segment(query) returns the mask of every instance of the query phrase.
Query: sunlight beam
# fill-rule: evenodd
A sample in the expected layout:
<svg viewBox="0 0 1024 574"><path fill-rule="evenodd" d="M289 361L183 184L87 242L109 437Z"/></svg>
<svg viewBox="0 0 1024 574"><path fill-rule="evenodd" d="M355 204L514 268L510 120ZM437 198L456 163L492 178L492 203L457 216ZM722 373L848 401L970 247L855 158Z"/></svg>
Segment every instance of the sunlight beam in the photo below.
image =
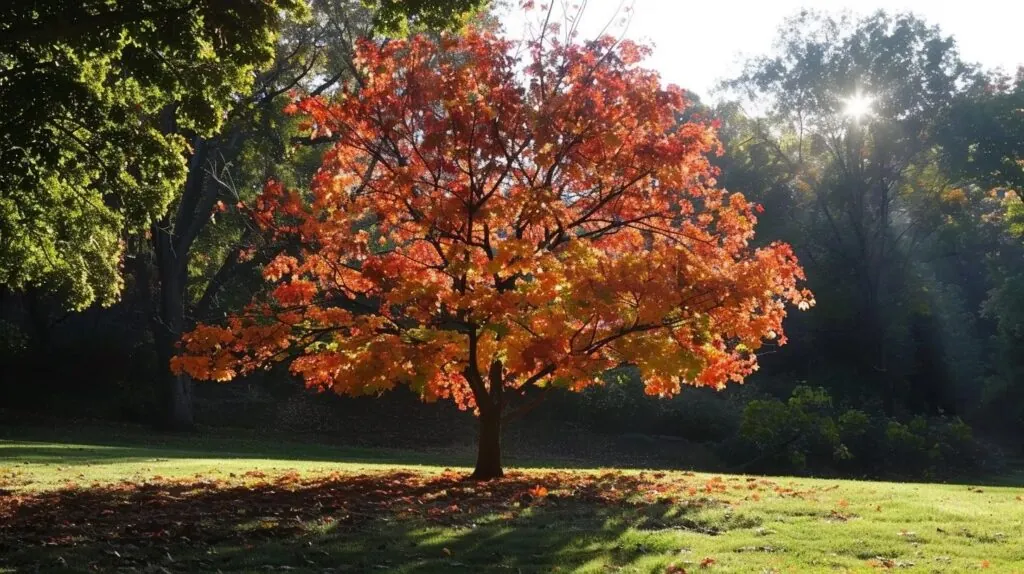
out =
<svg viewBox="0 0 1024 574"><path fill-rule="evenodd" d="M842 111L843 115L853 118L854 120L858 120L873 113L872 109L872 105L874 101L873 97L858 92L854 95L842 100L844 106Z"/></svg>

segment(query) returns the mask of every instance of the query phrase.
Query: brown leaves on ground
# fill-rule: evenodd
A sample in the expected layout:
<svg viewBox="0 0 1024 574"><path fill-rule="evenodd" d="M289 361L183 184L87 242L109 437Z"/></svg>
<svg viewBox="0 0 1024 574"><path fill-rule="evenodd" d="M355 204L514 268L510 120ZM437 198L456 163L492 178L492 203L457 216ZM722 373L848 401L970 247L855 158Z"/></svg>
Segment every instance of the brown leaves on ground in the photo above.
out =
<svg viewBox="0 0 1024 574"><path fill-rule="evenodd" d="M212 548L224 545L251 548L272 541L307 541L326 529L355 532L375 521L413 521L455 527L470 526L487 519L513 520L532 507L551 509L571 504L597 508L641 509L663 505L697 508L712 505L736 505L751 500L751 494L793 496L794 492L765 479L705 478L688 474L536 472L508 474L504 479L483 483L466 480L462 473L423 474L407 472L301 475L295 471L272 475L256 470L225 478L195 477L174 479L155 477L143 482L124 482L83 488L73 484L58 490L39 492L8 492L0 497L0 556L33 548L45 548L50 555L90 549L103 556L90 558L90 568L130 567L131 556L161 556L171 569L192 569L210 566L201 561L186 564L179 559L171 565L178 548ZM718 497L731 490L737 491L733 498Z"/></svg>

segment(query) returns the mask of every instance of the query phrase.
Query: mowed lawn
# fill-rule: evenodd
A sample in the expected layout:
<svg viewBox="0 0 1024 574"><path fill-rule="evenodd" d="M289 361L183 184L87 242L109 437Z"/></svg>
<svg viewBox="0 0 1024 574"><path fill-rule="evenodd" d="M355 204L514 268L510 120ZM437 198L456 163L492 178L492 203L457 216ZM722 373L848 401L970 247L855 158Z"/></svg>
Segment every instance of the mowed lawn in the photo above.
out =
<svg viewBox="0 0 1024 574"><path fill-rule="evenodd" d="M891 569L924 572L1024 572L1024 487L894 483L609 469L512 468L508 478L484 484L464 480L467 463L465 453L417 453L317 446L223 436L166 437L137 431L93 433L87 431L27 432L7 429L0 437L0 571L247 572L866 572Z"/></svg>

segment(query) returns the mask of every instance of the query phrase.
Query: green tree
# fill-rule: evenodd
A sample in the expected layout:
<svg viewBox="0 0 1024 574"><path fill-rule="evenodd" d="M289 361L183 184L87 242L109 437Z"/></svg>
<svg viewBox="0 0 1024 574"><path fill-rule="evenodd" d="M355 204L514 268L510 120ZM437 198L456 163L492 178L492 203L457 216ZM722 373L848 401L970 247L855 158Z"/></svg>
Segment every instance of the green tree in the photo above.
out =
<svg viewBox="0 0 1024 574"><path fill-rule="evenodd" d="M945 166L956 178L972 181L988 187L1012 187L1019 190L1024 188L1024 67L1017 71L1016 80L1011 82L1006 78L999 78L992 82L986 92L974 96L960 98L947 113L939 132Z"/></svg>
<svg viewBox="0 0 1024 574"><path fill-rule="evenodd" d="M934 313L930 298L921 294L927 282L919 253L932 239L942 220L942 198L954 185L937 167L936 140L939 121L958 99L982 92L985 77L959 57L954 41L912 15L877 13L861 19L834 18L806 11L788 20L782 29L776 54L751 60L742 74L724 86L765 111L758 117L749 117L734 109L726 115L724 185L745 189L759 189L767 211L765 228L777 226L786 231L772 233L792 242L807 266L812 289L823 295L812 324L818 359L851 366L857 380L874 382L872 394L882 398L889 412L895 409L913 373L915 347L920 345L912 326Z"/></svg>
<svg viewBox="0 0 1024 574"><path fill-rule="evenodd" d="M960 266L962 276L969 269L982 276L977 297L983 316L994 328L987 346L990 355L978 419L988 426L1011 428L1019 432L1024 424L1024 351L1024 218L1024 204L1019 197L1024 185L1024 71L1022 67L1014 79L998 76L991 78L983 93L960 97L946 113L938 134L942 164L950 178L960 185L966 201L945 227L956 232L945 239L950 253L971 262Z"/></svg>
<svg viewBox="0 0 1024 574"><path fill-rule="evenodd" d="M469 18L487 5L489 0L363 0L374 16L373 20L374 28L379 32L394 35L402 35L414 30L440 30L458 28L467 22Z"/></svg>
<svg viewBox="0 0 1024 574"><path fill-rule="evenodd" d="M0 240L0 283L15 289L42 287L59 294L70 308L80 309L94 302L110 304L119 296L123 283L121 269L124 234L140 233L162 216L186 179L190 137L216 134L235 95L251 86L254 70L272 58L276 32L285 11L302 12L301 0L243 0L236 2L177 0L43 0L7 3L0 11Z"/></svg>

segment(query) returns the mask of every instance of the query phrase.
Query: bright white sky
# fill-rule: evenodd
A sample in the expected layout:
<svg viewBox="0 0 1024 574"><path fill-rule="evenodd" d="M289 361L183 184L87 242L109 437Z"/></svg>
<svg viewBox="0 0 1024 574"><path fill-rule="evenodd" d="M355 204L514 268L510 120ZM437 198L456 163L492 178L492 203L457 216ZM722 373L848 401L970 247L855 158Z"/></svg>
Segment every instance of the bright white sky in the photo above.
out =
<svg viewBox="0 0 1024 574"><path fill-rule="evenodd" d="M804 8L836 13L847 11L855 15L867 15L881 8L889 12L910 11L954 37L964 59L991 68L1001 67L1009 73L1024 63L1024 0L676 0L623 0L626 5L633 4L633 16L625 37L653 44L654 52L646 65L659 71L664 81L693 91L707 101L711 89L719 80L736 75L745 57L768 53L782 20ZM589 0L580 30L583 38L594 37L613 17L621 0ZM516 7L501 18L512 37L522 37L527 19ZM558 13L564 0L537 0L537 4L554 1ZM580 0L566 0L567 4Z"/></svg>

